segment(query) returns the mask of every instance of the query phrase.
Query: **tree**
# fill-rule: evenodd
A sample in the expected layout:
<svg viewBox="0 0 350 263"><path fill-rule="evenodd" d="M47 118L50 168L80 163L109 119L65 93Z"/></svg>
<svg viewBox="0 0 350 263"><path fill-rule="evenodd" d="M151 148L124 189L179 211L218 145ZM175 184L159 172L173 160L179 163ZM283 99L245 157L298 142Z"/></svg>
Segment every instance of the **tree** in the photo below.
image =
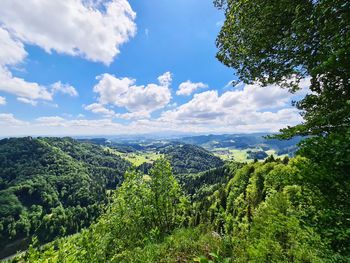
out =
<svg viewBox="0 0 350 263"><path fill-rule="evenodd" d="M119 262L126 250L144 247L148 243L160 241L163 237L182 225L186 208L187 200L183 194L177 182L172 174L170 165L167 160L161 158L155 161L149 175L144 175L134 170L128 171L125 175L125 179L121 186L116 190L111 203L107 209L106 213L101 216L97 222L79 234L65 240L58 240L57 249L56 253L64 258L70 258L70 262ZM35 251L29 251L25 259L30 259L33 255L36 256ZM35 260L28 262L37 262L38 258L34 257ZM44 250L50 252L50 247ZM48 255L52 258L57 256ZM41 259L45 259L44 255Z"/></svg>
<svg viewBox="0 0 350 263"><path fill-rule="evenodd" d="M155 162L153 167L150 172L150 179L151 201L152 207L154 207L153 213L154 219L157 225L156 226L162 233L166 233L172 230L177 225L181 224L181 208L179 205L184 197L182 194L180 187L174 176L172 175L170 163L166 159L161 158Z"/></svg>
<svg viewBox="0 0 350 263"><path fill-rule="evenodd" d="M276 84L288 88L293 92L299 88L300 82L306 79L310 79L311 83L310 89L312 93L307 95L304 99L296 103L297 108L301 110L305 121L300 125L283 129L283 137L287 138L297 135L326 135L332 132L343 132L349 128L350 120L350 2L346 0L321 0L317 1L305 0L256 0L252 1L240 0L214 0L216 6L225 10L226 20L217 39L218 52L216 57L226 65L235 69L241 80L247 83L258 82L263 85Z"/></svg>
<svg viewBox="0 0 350 263"><path fill-rule="evenodd" d="M304 119L304 123L283 129L278 138L290 138L296 135L311 135L308 139L304 140L298 153L309 160L307 167L303 169L302 185L319 189L318 203L315 204L321 215L316 224L318 233L329 243L333 251L347 258L350 254L350 233L350 213L349 202L344 201L350 196L349 186L350 182L349 172L350 166L349 148L350 136L350 2L346 0L258 0L251 1L240 0L214 0L216 6L225 10L226 20L217 39L218 52L216 57L226 65L235 69L241 80L247 83L257 82L264 86L271 84L276 84L293 92L300 88L300 82L310 79L310 94L296 104ZM311 207L304 207L306 213L311 211ZM280 184L283 178L274 181Z"/></svg>

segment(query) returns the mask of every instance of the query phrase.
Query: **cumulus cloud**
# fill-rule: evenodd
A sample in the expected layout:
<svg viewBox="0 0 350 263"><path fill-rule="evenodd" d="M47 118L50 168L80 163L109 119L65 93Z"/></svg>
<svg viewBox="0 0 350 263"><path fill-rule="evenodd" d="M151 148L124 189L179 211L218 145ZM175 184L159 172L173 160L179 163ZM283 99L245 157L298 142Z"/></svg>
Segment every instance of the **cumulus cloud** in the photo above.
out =
<svg viewBox="0 0 350 263"><path fill-rule="evenodd" d="M8 31L13 33L13 35L23 43L26 43L39 46L49 53L53 50L59 53L64 53L69 55L80 56L90 60L109 64L113 61L114 57L120 53L119 47L136 34L136 26L134 22L136 14L132 9L127 0L90 1L72 0L49 1L43 0L2 0L0 3L0 21ZM20 52L17 56L21 56Z"/></svg>
<svg viewBox="0 0 350 263"><path fill-rule="evenodd" d="M38 100L52 101L55 94L59 92L71 96L78 96L78 94L74 87L67 84L62 84L59 82L53 83L55 84L48 86L50 87L43 86L35 82L30 82L26 81L22 78L14 77L10 71L0 65L0 91L2 91L19 97L18 100L25 103L29 103L36 106Z"/></svg>
<svg viewBox="0 0 350 263"><path fill-rule="evenodd" d="M18 40L11 36L10 36L9 32L4 29L0 27L0 65L14 65L22 61L23 61L27 54L24 48L24 45Z"/></svg>
<svg viewBox="0 0 350 263"><path fill-rule="evenodd" d="M2 126L4 128L4 132L6 131L6 127L14 128L21 127L22 127L28 124L28 123L25 122L20 120L16 119L13 114L9 113L0 113L0 120L1 128ZM6 134L7 135L11 135L11 132L10 134ZM6 133L2 133L4 134Z"/></svg>
<svg viewBox="0 0 350 263"><path fill-rule="evenodd" d="M104 105L112 105L124 108L128 111L128 113L115 115L116 117L127 118L140 118L148 117L154 111L165 107L170 102L171 98L170 84L172 80L170 72L166 72L158 78L159 84L136 85L136 80L128 78L119 78L107 73L102 75L97 78L99 81L97 85L93 88L93 92L98 93L98 103L96 103L84 108L98 113L97 110L103 114L104 112L100 108ZM100 109L95 109L98 104Z"/></svg>
<svg viewBox="0 0 350 263"><path fill-rule="evenodd" d="M165 72L164 74L158 77L158 80L161 86L165 86L166 87L171 85L172 79L172 74L169 72Z"/></svg>
<svg viewBox="0 0 350 263"><path fill-rule="evenodd" d="M67 84L63 84L60 82L55 83L49 87L42 86L35 82L28 82L21 78L14 77L10 71L5 68L0 66L0 91L15 95L21 98L20 101L25 103L31 101L32 105L35 101L35 105L39 99L41 100L52 101L55 93L60 92L66 94L70 96L78 96L78 94L74 87Z"/></svg>
<svg viewBox="0 0 350 263"><path fill-rule="evenodd" d="M51 85L52 93L54 94L59 92L65 94L70 95L68 96L74 97L78 96L78 93L74 87L68 84L63 84L59 81Z"/></svg>
<svg viewBox="0 0 350 263"><path fill-rule="evenodd" d="M2 91L22 97L30 99L34 99L52 100L52 94L48 90L48 89L34 82L28 82L20 78L12 76L11 72L0 66L0 91Z"/></svg>
<svg viewBox="0 0 350 263"><path fill-rule="evenodd" d="M33 106L36 106L37 105L37 101L21 97L18 97L17 100L23 103L29 104Z"/></svg>
<svg viewBox="0 0 350 263"><path fill-rule="evenodd" d="M302 119L295 108L291 107L291 102L296 96L300 96L305 90L309 83L306 79L303 88L298 94L292 94L285 90L273 85L265 87L261 87L257 85L241 85L238 90L224 92L221 96L216 89L196 94L190 101L174 109L163 112L159 120L166 123L179 123L197 125L228 126L232 129L237 129L241 130L245 127L252 127L264 129L268 126L272 129L278 129L288 125L292 125L301 122Z"/></svg>
<svg viewBox="0 0 350 263"><path fill-rule="evenodd" d="M115 112L106 108L101 104L97 103L93 103L93 104L88 105L84 107L84 109L90 111L94 113L99 114L106 116L115 116Z"/></svg>
<svg viewBox="0 0 350 263"><path fill-rule="evenodd" d="M38 104L36 100L41 100L52 101L54 93L61 92L73 96L78 96L77 92L72 86L58 82L54 83L51 87L46 87L37 83L25 81L24 79L13 76L8 67L22 63L27 54L22 43L15 36L11 36L8 31L0 27L0 91L15 95L19 97L18 101L34 105Z"/></svg>
<svg viewBox="0 0 350 263"><path fill-rule="evenodd" d="M66 126L63 124L67 121L63 118L58 116L50 116L48 117L40 117L36 119L37 123L40 126L44 125L50 127L62 127Z"/></svg>
<svg viewBox="0 0 350 263"><path fill-rule="evenodd" d="M36 135L51 136L60 136L65 135L69 136L78 135L87 135L106 134L127 133L131 131L127 126L114 122L109 119L105 119L91 120L85 119L81 116L76 119L66 119L59 116L44 116L36 119L28 125L27 123L16 119L12 114L7 114L11 116L2 117L0 113L0 125L3 119L8 119L12 121L7 123L0 132L0 135L5 136Z"/></svg>
<svg viewBox="0 0 350 263"><path fill-rule="evenodd" d="M115 117L127 120L138 119L145 119L150 118L150 113L146 111L139 111L137 112L132 112L120 114L116 114Z"/></svg>
<svg viewBox="0 0 350 263"><path fill-rule="evenodd" d="M31 82L27 82L21 78L13 77L11 72L7 68L7 66L15 65L23 61L27 54L22 43L17 39L9 34L9 32L4 29L0 27L0 91L10 93L21 97L25 97L31 99L39 99L51 100L52 96L49 91L45 88L41 86L36 83Z"/></svg>
<svg viewBox="0 0 350 263"><path fill-rule="evenodd" d="M7 101L6 103L6 98L1 96L0 97L0 105L6 105Z"/></svg>
<svg viewBox="0 0 350 263"><path fill-rule="evenodd" d="M36 45L48 52L54 51L70 55L83 57L89 60L102 62L109 65L119 52L120 45L128 41L136 32L136 26L134 22L136 15L130 6L127 0L65 0L59 1L29 0L24 2L20 0L5 0L0 2L0 91L15 95L20 102L36 105L38 100L51 101L56 93L62 93L73 97L78 95L77 89L68 84L64 84L59 81L51 85L46 86L14 76L10 70L10 66L15 66L23 62L27 55L24 44Z"/></svg>
<svg viewBox="0 0 350 263"><path fill-rule="evenodd" d="M11 114L0 114L0 123L3 129L0 130L0 135L4 136L11 135L84 135L107 134L137 134L157 132L196 132L205 133L212 132L219 133L234 132L238 133L253 132L275 132L288 125L293 125L303 121L297 110L290 105L291 100L306 93L309 80L305 80L303 89L297 94L286 93L277 91L274 85L262 88L256 85L241 85L237 90L229 91L220 94L216 91L211 90L196 94L190 101L175 108L164 112L157 118L149 118L149 111L139 111L123 113L117 113L106 107L114 105L113 103L103 104L99 102L86 106L88 110L104 115L104 118L95 120L87 119L83 116L66 119L59 116L44 116L36 119L30 125L26 122L17 119ZM115 122L112 118L122 118L130 120L122 123ZM132 80L127 87L135 86ZM124 93L129 93L129 88L125 88ZM263 90L267 94L260 94ZM123 92L120 96L126 96Z"/></svg>
<svg viewBox="0 0 350 263"><path fill-rule="evenodd" d="M201 82L195 83L192 82L188 80L189 81L184 82L179 85L179 88L176 93L177 95L181 95L188 96L192 94L194 92L199 89L208 88L208 85L205 84Z"/></svg>

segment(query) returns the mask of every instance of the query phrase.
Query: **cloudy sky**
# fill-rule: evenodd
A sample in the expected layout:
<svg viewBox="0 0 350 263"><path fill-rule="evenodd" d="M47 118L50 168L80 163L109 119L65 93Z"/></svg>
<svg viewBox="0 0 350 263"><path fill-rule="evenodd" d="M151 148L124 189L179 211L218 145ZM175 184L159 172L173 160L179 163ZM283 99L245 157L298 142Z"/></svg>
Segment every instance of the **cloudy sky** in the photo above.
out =
<svg viewBox="0 0 350 263"><path fill-rule="evenodd" d="M37 135L99 135L179 132L208 133L231 133L273 131L303 121L298 113L291 105L291 101L303 96L308 85L307 79L302 83L303 91L293 95L275 86L262 88L257 85L230 85L231 80L237 80L233 70L225 67L216 60L215 39L224 18L222 12L214 8L211 0L58 0L0 0L0 136Z"/></svg>

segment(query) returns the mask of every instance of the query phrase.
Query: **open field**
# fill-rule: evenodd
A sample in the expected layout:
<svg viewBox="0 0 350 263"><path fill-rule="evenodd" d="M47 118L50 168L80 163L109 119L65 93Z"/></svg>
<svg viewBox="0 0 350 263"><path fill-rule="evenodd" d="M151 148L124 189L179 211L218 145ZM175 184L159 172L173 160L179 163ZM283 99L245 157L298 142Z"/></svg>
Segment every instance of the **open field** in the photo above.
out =
<svg viewBox="0 0 350 263"><path fill-rule="evenodd" d="M260 148L250 148L242 150L238 149L220 148L215 148L212 152L223 160L231 160L239 162L248 162L248 163L253 161L253 159L249 159L249 155L248 152L251 151L262 151L262 149ZM289 155L285 154L283 155L279 155L275 152L277 151L270 149L272 150L267 150L265 151L268 156L272 155L276 158L283 158Z"/></svg>
<svg viewBox="0 0 350 263"><path fill-rule="evenodd" d="M140 152L124 153L117 151L117 150L106 147L105 150L108 151L112 152L112 153L122 157L123 158L131 162L134 166L138 166L146 162L147 163L152 163L159 158L163 156L164 155L152 152Z"/></svg>
<svg viewBox="0 0 350 263"><path fill-rule="evenodd" d="M160 154L149 152L140 152L138 153L127 153L122 155L122 157L131 162L133 165L138 166L146 162L147 163L152 163L159 158L162 157L162 154Z"/></svg>

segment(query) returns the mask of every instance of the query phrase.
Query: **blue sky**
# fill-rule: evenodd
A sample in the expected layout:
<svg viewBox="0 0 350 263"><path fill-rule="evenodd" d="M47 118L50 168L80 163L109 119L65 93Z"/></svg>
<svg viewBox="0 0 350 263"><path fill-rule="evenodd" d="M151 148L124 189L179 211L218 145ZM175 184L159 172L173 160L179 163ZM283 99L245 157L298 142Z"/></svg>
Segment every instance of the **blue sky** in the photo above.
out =
<svg viewBox="0 0 350 263"><path fill-rule="evenodd" d="M233 70L226 67L216 60L215 39L224 20L222 11L215 9L211 0L149 0L145 1L133 0L87 0L35 1L5 0L0 3L0 114L1 136L34 135L80 135L171 132L220 133L275 131L288 124L294 124L301 121L299 114L290 104L291 100L303 95L308 85L308 79L301 84L303 89L298 95L291 95L286 91L274 86L262 88L257 85L240 85L236 87L226 86L231 81L237 79Z"/></svg>

